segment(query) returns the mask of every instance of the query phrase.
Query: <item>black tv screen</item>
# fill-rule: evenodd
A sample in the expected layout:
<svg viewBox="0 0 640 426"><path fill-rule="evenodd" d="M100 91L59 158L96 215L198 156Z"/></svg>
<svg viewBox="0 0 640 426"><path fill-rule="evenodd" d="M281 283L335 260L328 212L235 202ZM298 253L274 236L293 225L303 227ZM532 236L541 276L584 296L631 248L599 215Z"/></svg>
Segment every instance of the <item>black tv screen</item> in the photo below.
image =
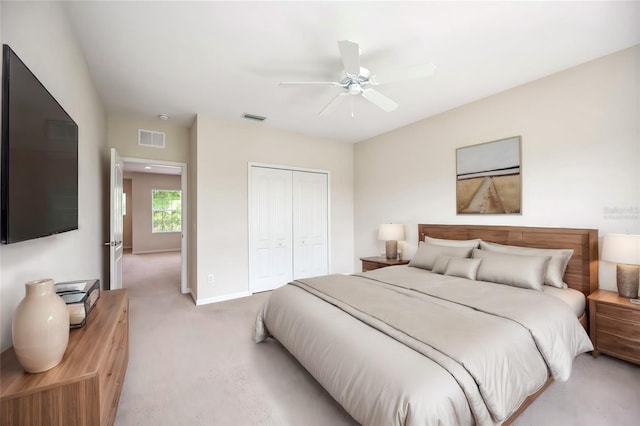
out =
<svg viewBox="0 0 640 426"><path fill-rule="evenodd" d="M3 45L2 92L2 128L0 169L1 193L0 242L5 245L77 229L78 225L78 127L73 120L13 51L7 45Z"/></svg>

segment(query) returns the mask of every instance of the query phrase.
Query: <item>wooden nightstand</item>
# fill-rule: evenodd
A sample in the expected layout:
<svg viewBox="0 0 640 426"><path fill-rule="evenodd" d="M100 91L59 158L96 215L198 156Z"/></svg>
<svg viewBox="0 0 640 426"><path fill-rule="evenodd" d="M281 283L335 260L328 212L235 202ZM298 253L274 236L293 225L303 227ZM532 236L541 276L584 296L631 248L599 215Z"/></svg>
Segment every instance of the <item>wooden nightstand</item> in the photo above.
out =
<svg viewBox="0 0 640 426"><path fill-rule="evenodd" d="M362 262L362 272L373 270L390 266L405 265L409 263L409 259L402 260L392 259L388 259L385 257L365 257L360 259Z"/></svg>
<svg viewBox="0 0 640 426"><path fill-rule="evenodd" d="M640 364L640 305L632 304L628 298L621 297L615 292L603 290L598 290L589 296L590 328L590 335L594 347L593 356L597 357L600 352L635 363Z"/></svg>

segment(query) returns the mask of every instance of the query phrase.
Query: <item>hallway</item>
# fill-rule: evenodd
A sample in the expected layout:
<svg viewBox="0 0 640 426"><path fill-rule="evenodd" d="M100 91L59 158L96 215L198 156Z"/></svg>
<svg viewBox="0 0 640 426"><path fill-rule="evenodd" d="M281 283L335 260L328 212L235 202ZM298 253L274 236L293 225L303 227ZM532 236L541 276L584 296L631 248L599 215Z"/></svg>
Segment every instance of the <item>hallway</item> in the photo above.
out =
<svg viewBox="0 0 640 426"><path fill-rule="evenodd" d="M151 290L156 294L173 293L180 296L181 251L140 254L132 254L130 250L126 250L124 254L123 267L123 287L129 290L130 299L133 295L138 295Z"/></svg>

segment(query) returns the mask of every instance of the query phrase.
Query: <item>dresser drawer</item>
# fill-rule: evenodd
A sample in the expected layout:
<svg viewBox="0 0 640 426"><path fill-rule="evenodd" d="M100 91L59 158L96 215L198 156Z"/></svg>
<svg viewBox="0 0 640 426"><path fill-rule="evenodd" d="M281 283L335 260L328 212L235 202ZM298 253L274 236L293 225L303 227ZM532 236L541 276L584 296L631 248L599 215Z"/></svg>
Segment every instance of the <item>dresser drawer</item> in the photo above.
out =
<svg viewBox="0 0 640 426"><path fill-rule="evenodd" d="M596 338L598 349L603 352L611 354L623 359L637 363L640 362L640 340L634 340L619 336L606 333L598 330Z"/></svg>
<svg viewBox="0 0 640 426"><path fill-rule="evenodd" d="M362 268L363 272L369 271L385 267L387 265L382 265L377 263L366 261L362 261Z"/></svg>
<svg viewBox="0 0 640 426"><path fill-rule="evenodd" d="M121 310L109 347L109 352L106 354L105 359L100 371L100 411L101 425L113 425L121 392L128 361L128 305Z"/></svg>
<svg viewBox="0 0 640 426"><path fill-rule="evenodd" d="M614 306L604 303L598 303L597 310L597 314L600 316L604 316L612 318L620 319L636 323L636 327L640 327L640 311L628 309L623 308Z"/></svg>
<svg viewBox="0 0 640 426"><path fill-rule="evenodd" d="M600 310L599 309L596 315L596 320L599 332L602 332L613 335L626 337L631 340L636 340L640 342L640 323L633 322L603 315L600 314Z"/></svg>

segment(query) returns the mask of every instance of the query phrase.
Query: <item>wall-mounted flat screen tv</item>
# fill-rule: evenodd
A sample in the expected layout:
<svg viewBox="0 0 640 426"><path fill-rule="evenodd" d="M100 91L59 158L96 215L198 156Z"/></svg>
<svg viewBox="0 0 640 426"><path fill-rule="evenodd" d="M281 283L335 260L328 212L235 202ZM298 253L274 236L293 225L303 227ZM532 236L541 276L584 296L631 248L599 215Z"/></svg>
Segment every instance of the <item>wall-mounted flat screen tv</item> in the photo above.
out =
<svg viewBox="0 0 640 426"><path fill-rule="evenodd" d="M78 127L74 121L9 46L3 44L2 75L2 108L0 181L0 243L9 244L78 229Z"/></svg>

